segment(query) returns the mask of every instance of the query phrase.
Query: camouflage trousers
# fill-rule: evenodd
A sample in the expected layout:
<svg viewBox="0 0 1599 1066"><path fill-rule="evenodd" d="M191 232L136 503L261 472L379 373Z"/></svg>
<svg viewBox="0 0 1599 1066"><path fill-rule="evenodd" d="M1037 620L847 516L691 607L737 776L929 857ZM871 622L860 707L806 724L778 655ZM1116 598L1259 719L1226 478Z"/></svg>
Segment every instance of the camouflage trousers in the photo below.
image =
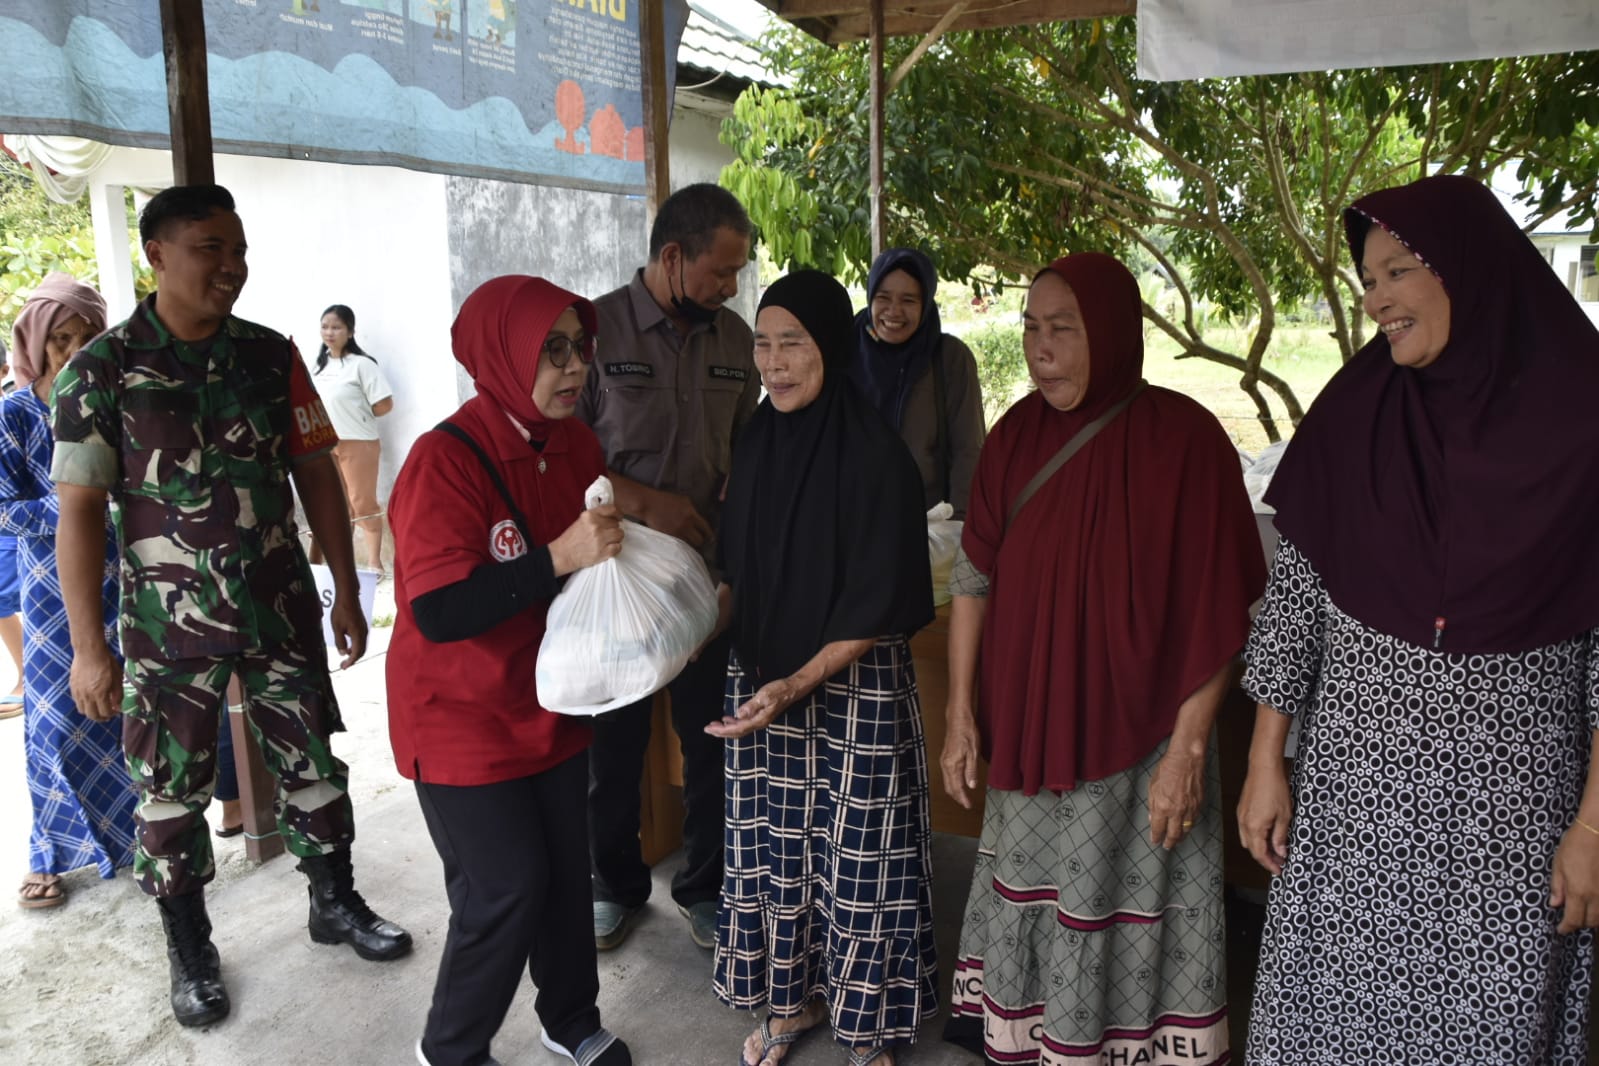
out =
<svg viewBox="0 0 1599 1066"><path fill-rule="evenodd" d="M353 813L347 791L347 766L330 751L329 735L343 729L322 647L308 649L254 650L227 656L177 660L128 659L125 669L132 690L124 705L123 745L131 776L140 796L135 813L137 834L134 874L144 892L161 898L198 892L214 875L212 845L204 814L215 787L219 720L229 678L236 675L243 689L246 720L278 785L274 808L278 827L290 852L305 858L349 845L354 835Z"/></svg>

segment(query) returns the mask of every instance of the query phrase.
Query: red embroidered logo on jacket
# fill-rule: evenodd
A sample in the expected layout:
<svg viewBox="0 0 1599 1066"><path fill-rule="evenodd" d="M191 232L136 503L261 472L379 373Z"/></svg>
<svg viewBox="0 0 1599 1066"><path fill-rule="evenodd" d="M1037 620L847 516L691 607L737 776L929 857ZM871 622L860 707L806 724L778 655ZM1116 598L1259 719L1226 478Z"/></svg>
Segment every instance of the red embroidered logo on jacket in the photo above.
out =
<svg viewBox="0 0 1599 1066"><path fill-rule="evenodd" d="M505 519L496 524L490 532L490 551L496 560L504 562L526 555L528 549L524 539L513 520Z"/></svg>

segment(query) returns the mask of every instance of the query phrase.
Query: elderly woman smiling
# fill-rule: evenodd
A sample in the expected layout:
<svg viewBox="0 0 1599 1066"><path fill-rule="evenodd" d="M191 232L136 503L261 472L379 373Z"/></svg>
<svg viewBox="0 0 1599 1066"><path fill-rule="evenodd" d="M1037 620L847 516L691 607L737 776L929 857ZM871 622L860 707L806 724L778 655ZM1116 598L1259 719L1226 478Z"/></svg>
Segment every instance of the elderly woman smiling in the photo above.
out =
<svg viewBox="0 0 1599 1066"><path fill-rule="evenodd" d="M914 1041L918 1023L936 1009L927 777L915 676L906 638L933 617L921 480L907 448L845 378L853 341L849 296L833 278L803 270L772 284L762 300L755 328L755 359L768 393L736 449L720 537L734 649L729 663L725 718L706 730L726 738L726 872L713 966L716 994L731 1006L768 1012L741 1052L743 1066L774 1066L802 1033L827 1019L855 1065L892 1066L892 1047Z"/></svg>
<svg viewBox="0 0 1599 1066"><path fill-rule="evenodd" d="M1238 820L1245 845L1276 877L1271 888L1247 1052L1250 1064L1308 1066L1359 1062L1586 1064L1594 929L1599 923L1599 497L1599 334L1489 188L1464 177L1434 177L1367 195L1344 213L1348 244L1379 334L1332 378L1299 427L1268 492L1282 537L1248 648L1245 687L1260 704ZM1301 719L1292 786L1281 753L1292 715Z"/></svg>

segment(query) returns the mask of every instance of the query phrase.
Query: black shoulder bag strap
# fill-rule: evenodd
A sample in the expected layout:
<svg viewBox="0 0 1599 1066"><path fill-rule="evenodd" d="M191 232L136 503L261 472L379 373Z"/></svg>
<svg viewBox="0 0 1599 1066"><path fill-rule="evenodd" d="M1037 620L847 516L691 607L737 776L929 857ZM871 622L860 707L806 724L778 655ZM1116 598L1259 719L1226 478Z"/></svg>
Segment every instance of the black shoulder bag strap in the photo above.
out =
<svg viewBox="0 0 1599 1066"><path fill-rule="evenodd" d="M1132 403L1148 384L1141 380L1131 393L1080 430L1045 464L1023 488L1011 506L1006 522L1007 529L1026 502L1086 444Z"/></svg>
<svg viewBox="0 0 1599 1066"><path fill-rule="evenodd" d="M516 504L508 488L491 458L472 436L460 427L446 420L437 424L434 428L448 434L466 444L477 457L510 510L513 519L526 544L530 546L534 543L529 524L524 514Z"/></svg>
<svg viewBox="0 0 1599 1066"><path fill-rule="evenodd" d="M944 346L941 338L938 350L934 354L932 366L936 413L935 448L939 465L939 476L942 493L940 500L947 503L950 499L950 487L952 472L951 448L948 430L949 417L946 374L943 357Z"/></svg>

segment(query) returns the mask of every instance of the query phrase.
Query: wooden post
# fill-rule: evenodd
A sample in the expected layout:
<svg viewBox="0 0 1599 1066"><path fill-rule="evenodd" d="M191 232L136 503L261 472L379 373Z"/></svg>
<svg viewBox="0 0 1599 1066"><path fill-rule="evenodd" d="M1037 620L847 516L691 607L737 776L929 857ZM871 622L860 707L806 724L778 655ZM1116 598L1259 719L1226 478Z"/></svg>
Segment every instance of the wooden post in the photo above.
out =
<svg viewBox="0 0 1599 1066"><path fill-rule="evenodd" d="M167 79L174 185L209 184L215 181L209 102L207 54L202 0L160 0L164 56ZM236 677L229 682L224 703L226 721L219 727L232 729L247 857L260 864L284 852L285 844L277 829L273 808L277 785L266 767L260 749L243 715L232 711L243 702L242 690Z"/></svg>
<svg viewBox="0 0 1599 1066"><path fill-rule="evenodd" d="M660 206L670 194L669 145L670 98L667 87L667 60L665 38L664 0L639 0L641 71L641 94L644 126L646 131L645 148L647 222L651 226Z"/></svg>
<svg viewBox="0 0 1599 1066"><path fill-rule="evenodd" d="M885 209L883 193L884 177L884 117L885 95L884 46L884 0L870 0L870 122L869 126L870 148L870 203L872 256L874 260L885 248Z"/></svg>
<svg viewBox="0 0 1599 1066"><path fill-rule="evenodd" d="M259 747L242 711L243 693L238 677L233 677L228 683L225 700L226 720L224 727L232 730L234 759L237 775L247 857L257 863L263 863L285 852L285 843L278 829L274 810L276 783L266 766Z"/></svg>
<svg viewBox="0 0 1599 1066"><path fill-rule="evenodd" d="M206 44L202 0L160 0L164 53L167 78L174 179L176 185L205 184L215 182L209 103Z"/></svg>

